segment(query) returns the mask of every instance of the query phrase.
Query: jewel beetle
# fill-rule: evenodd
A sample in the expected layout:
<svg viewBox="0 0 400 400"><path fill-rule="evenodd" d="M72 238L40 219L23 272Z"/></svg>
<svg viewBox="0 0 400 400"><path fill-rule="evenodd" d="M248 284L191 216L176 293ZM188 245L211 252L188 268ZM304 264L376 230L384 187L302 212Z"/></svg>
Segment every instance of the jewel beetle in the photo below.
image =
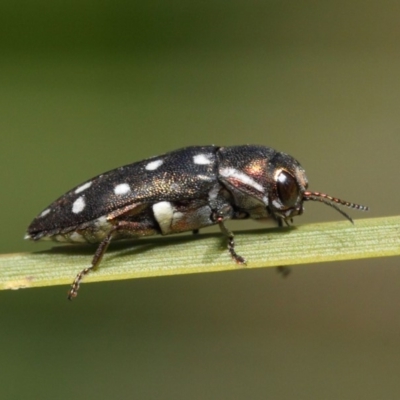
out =
<svg viewBox="0 0 400 400"><path fill-rule="evenodd" d="M296 159L289 155L264 146L250 145L222 147L212 145L187 147L117 168L97 176L77 186L59 198L42 211L29 226L25 238L33 240L50 240L61 242L98 244L90 266L78 273L68 294L69 299L76 297L82 277L98 267L111 240L142 237L158 234L165 235L189 231L196 231L207 226L218 225L221 231L227 238L227 246L232 259L239 264L245 264L245 259L236 253L233 233L225 225L226 220L275 218L280 225L289 223L294 216L302 214L304 201L319 201L335 209L352 222L351 218L339 206L366 211L368 207L339 199L323 193L308 191L308 182L304 170Z"/></svg>

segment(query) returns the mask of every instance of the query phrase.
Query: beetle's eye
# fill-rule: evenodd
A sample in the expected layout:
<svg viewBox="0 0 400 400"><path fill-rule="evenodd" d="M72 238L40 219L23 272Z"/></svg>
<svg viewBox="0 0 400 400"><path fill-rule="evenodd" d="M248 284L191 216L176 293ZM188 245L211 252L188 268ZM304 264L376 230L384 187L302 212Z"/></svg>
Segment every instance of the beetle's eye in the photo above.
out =
<svg viewBox="0 0 400 400"><path fill-rule="evenodd" d="M286 208L291 208L297 205L299 194L299 188L295 178L286 171L281 171L277 178L277 189L279 198L281 202Z"/></svg>

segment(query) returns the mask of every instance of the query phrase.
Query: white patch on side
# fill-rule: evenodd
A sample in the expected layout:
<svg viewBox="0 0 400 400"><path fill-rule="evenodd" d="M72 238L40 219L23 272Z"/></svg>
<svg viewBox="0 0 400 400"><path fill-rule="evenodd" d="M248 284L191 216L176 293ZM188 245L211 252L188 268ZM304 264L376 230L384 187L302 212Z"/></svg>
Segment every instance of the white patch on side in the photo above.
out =
<svg viewBox="0 0 400 400"><path fill-rule="evenodd" d="M108 220L106 216L101 216L94 221L95 229L94 235L97 240L100 241L109 233L112 227L112 225Z"/></svg>
<svg viewBox="0 0 400 400"><path fill-rule="evenodd" d="M86 183L80 186L75 190L75 194L81 193L82 192L90 187L91 187L92 183L91 180L90 182L86 182Z"/></svg>
<svg viewBox="0 0 400 400"><path fill-rule="evenodd" d="M265 205L268 206L269 202L269 200L267 196L264 196L262 199Z"/></svg>
<svg viewBox="0 0 400 400"><path fill-rule="evenodd" d="M49 209L44 210L39 216L40 218L45 216L49 214L51 210L52 209L47 208Z"/></svg>
<svg viewBox="0 0 400 400"><path fill-rule="evenodd" d="M151 171L155 170L160 167L163 163L163 160L160 159L149 162L145 167L145 169Z"/></svg>
<svg viewBox="0 0 400 400"><path fill-rule="evenodd" d="M171 203L166 201L161 202L157 203L152 206L154 216L158 223L163 234L166 234L170 232L173 219L174 215L174 209Z"/></svg>
<svg viewBox="0 0 400 400"><path fill-rule="evenodd" d="M109 227L111 225L109 221L108 221L106 216L102 216L95 220L96 227L101 228L105 227Z"/></svg>
<svg viewBox="0 0 400 400"><path fill-rule="evenodd" d="M124 183L117 185L114 189L114 193L117 195L124 195L130 192L131 190L130 186L126 183Z"/></svg>
<svg viewBox="0 0 400 400"><path fill-rule="evenodd" d="M79 233L77 232L72 232L74 233L70 234L69 238L72 242L85 243L86 243L86 241L84 237Z"/></svg>
<svg viewBox="0 0 400 400"><path fill-rule="evenodd" d="M83 211L86 205L85 201L83 196L81 196L75 200L72 206L72 212L76 214L77 214Z"/></svg>
<svg viewBox="0 0 400 400"><path fill-rule="evenodd" d="M107 233L111 229L112 225L109 221L108 221L106 216L101 216L103 217L100 217L96 220L95 221L96 230L100 232Z"/></svg>
<svg viewBox="0 0 400 400"><path fill-rule="evenodd" d="M213 158L211 154L199 154L193 156L193 161L195 164L202 165L207 165L212 163L213 161L209 158Z"/></svg>
<svg viewBox="0 0 400 400"><path fill-rule="evenodd" d="M264 188L252 178L248 175L236 169L231 167L226 167L228 168L224 168L219 171L220 175L226 178L228 178L232 177L238 180L244 184L248 186L250 186L260 192L265 192Z"/></svg>

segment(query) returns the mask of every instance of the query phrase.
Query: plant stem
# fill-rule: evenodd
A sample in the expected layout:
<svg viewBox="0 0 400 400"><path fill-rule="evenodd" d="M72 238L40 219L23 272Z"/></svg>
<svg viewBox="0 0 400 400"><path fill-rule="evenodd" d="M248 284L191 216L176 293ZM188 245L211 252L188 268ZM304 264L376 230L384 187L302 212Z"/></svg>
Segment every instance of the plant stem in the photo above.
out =
<svg viewBox="0 0 400 400"><path fill-rule="evenodd" d="M247 266L238 266L230 258L226 249L225 239L219 234L201 234L197 236L179 236L160 238L149 238L133 242L127 241L113 244L107 253L98 271L89 274L84 282L106 281L144 277L170 275L264 267L293 266L298 264L391 256L400 255L400 216L357 220L354 226L345 221L305 225L296 227L265 229L237 232L235 236L237 252L247 258ZM21 288L70 284L77 273L89 265L95 250L94 246L57 246L50 250L31 253L21 253L0 255L0 289L17 289Z"/></svg>

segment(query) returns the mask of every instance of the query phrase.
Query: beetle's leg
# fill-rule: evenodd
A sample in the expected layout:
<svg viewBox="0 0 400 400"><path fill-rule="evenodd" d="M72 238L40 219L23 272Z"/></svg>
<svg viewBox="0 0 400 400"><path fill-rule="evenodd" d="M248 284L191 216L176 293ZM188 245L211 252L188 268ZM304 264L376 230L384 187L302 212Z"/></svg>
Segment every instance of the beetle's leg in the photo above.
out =
<svg viewBox="0 0 400 400"><path fill-rule="evenodd" d="M228 241L228 250L231 256L237 264L246 264L246 260L241 256L236 253L235 249L234 234L229 230L228 230L224 224L222 216L216 220L222 233L227 237Z"/></svg>
<svg viewBox="0 0 400 400"><path fill-rule="evenodd" d="M79 290L80 283L84 276L85 276L91 271L96 269L100 263L107 249L110 242L115 231L114 227L110 232L101 242L98 247L92 259L91 266L84 269L77 274L74 280L68 293L68 300L71 300L77 296L78 288Z"/></svg>
<svg viewBox="0 0 400 400"><path fill-rule="evenodd" d="M103 257L111 241L116 233L120 231L124 231L137 233L140 232L144 233L149 230L148 224L128 221L118 221L116 225L112 228L104 239L100 243L94 255L90 266L84 269L77 274L74 280L68 293L68 299L71 300L76 297L80 284L81 280L90 272L96 270L100 264Z"/></svg>
<svg viewBox="0 0 400 400"><path fill-rule="evenodd" d="M236 253L235 248L234 234L224 225L224 219L230 219L234 215L234 211L230 205L224 205L212 214L212 218L217 222L222 233L227 237L228 241L228 250L231 256L237 264L246 264L246 260L241 256Z"/></svg>
<svg viewBox="0 0 400 400"><path fill-rule="evenodd" d="M286 223L285 219L278 216L272 213L271 215L272 219L274 219L276 222L278 226L279 227L283 227L284 223Z"/></svg>

